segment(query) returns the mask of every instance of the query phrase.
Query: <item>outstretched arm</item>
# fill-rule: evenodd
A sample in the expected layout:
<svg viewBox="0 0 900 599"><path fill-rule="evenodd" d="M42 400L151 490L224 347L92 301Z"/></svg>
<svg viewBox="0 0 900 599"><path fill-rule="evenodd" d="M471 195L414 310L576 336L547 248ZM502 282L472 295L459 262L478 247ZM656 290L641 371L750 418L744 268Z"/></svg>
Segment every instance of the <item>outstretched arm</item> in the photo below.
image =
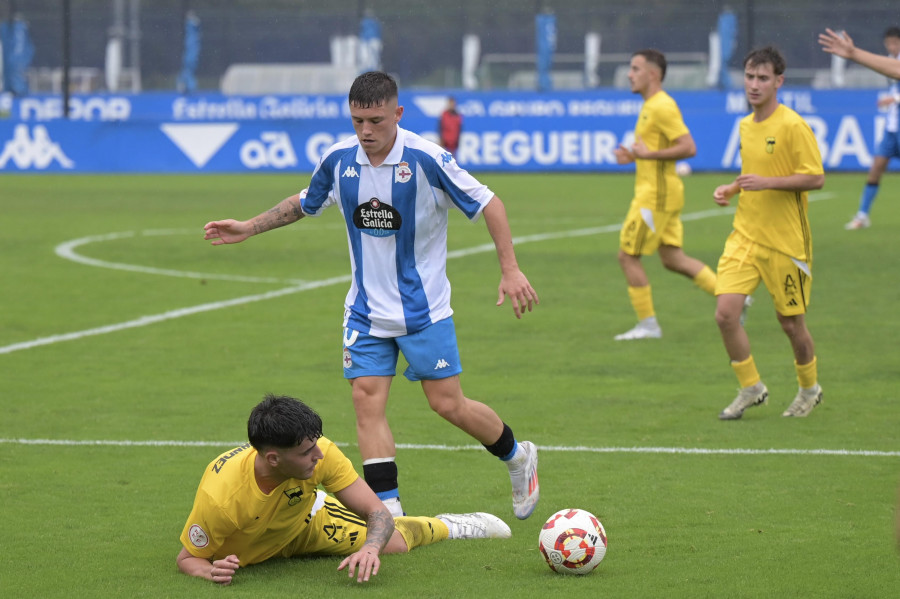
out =
<svg viewBox="0 0 900 599"><path fill-rule="evenodd" d="M509 296L512 304L515 316L520 319L526 308L530 312L533 308L533 304L539 304L538 295L518 266L513 246L512 238L505 207L501 200L495 195L485 207L483 213L487 227L495 246L501 270L501 280L498 290L498 300L496 305L501 306L505 300L505 296Z"/></svg>
<svg viewBox="0 0 900 599"><path fill-rule="evenodd" d="M300 204L301 194L296 194L285 199L269 210L247 221L238 221L231 219L209 222L204 227L205 233L204 240L211 240L212 245L217 245L238 243L254 235L287 225L297 221L304 217Z"/></svg>
<svg viewBox="0 0 900 599"><path fill-rule="evenodd" d="M819 34L818 41L824 51L848 59L888 77L900 80L900 61L888 56L876 54L857 48L850 37L846 32L837 33L829 28L823 33Z"/></svg>
<svg viewBox="0 0 900 599"><path fill-rule="evenodd" d="M236 555L230 555L223 559L211 562L206 559L194 556L183 547L176 559L178 567L183 573L207 579L224 586L231 584L234 574L240 566L240 562Z"/></svg>

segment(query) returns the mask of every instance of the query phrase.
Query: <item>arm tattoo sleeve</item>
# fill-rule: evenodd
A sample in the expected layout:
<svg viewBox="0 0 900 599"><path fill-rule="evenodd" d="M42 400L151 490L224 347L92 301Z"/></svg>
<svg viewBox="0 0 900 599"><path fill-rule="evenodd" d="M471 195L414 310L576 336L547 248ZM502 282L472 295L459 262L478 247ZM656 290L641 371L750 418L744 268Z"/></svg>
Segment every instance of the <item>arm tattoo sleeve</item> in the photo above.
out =
<svg viewBox="0 0 900 599"><path fill-rule="evenodd" d="M391 537L395 528L393 519L388 511L385 509L370 513L367 519L367 533L366 544L375 544L380 550L383 549Z"/></svg>
<svg viewBox="0 0 900 599"><path fill-rule="evenodd" d="M305 216L302 211L300 206L299 201L294 201L294 196L284 200L269 210L254 219L253 224L254 235L290 224L299 220Z"/></svg>

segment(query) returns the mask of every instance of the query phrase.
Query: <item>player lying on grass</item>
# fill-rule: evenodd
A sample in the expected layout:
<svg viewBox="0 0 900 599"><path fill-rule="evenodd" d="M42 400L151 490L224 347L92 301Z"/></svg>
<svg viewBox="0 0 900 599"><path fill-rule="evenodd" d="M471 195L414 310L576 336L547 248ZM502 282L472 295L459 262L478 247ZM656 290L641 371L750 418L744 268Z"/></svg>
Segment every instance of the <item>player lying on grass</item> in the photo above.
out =
<svg viewBox="0 0 900 599"><path fill-rule="evenodd" d="M446 539L510 538L510 528L500 519L487 513L445 514L434 517L400 517L395 520L379 498L358 475L348 459L334 443L322 436L322 422L318 414L300 401L289 397L268 395L252 410L248 423L248 443L224 453L210 463L201 479L192 510L180 537L183 546L176 560L180 571L224 585L230 584L239 567L264 561L270 558L306 555L346 555L338 567L362 583L378 573L381 553L398 553Z"/></svg>

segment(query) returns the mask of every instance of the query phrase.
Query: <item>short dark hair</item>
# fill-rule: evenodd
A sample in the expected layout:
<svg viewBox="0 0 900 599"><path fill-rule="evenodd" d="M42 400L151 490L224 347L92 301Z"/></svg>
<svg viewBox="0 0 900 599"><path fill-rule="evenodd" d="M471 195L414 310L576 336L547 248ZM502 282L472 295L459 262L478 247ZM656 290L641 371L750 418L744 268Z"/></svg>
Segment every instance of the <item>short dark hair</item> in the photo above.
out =
<svg viewBox="0 0 900 599"><path fill-rule="evenodd" d="M900 27L896 26L891 26L886 29L884 33L883 38L890 38L888 37L900 38Z"/></svg>
<svg viewBox="0 0 900 599"><path fill-rule="evenodd" d="M632 56L643 56L647 62L654 64L661 70L661 82L665 78L667 67L667 62L664 54L659 50L651 48L647 48L634 52Z"/></svg>
<svg viewBox="0 0 900 599"><path fill-rule="evenodd" d="M743 63L744 70L749 66L753 67L765 64L772 64L774 75L782 75L786 68L786 62L778 49L773 46L767 46L752 51L747 54Z"/></svg>
<svg viewBox="0 0 900 599"><path fill-rule="evenodd" d="M396 81L387 73L380 71L374 71L361 74L356 78L351 86L348 97L350 104L362 108L369 108L382 105L389 101L398 97L398 87Z"/></svg>
<svg viewBox="0 0 900 599"><path fill-rule="evenodd" d="M319 415L300 400L286 396L277 396L270 393L265 396L264 400L255 406L251 412L248 422L248 439L251 445L259 451L269 447L282 449L294 447L301 444L306 439L315 440L322 436L322 421Z"/></svg>

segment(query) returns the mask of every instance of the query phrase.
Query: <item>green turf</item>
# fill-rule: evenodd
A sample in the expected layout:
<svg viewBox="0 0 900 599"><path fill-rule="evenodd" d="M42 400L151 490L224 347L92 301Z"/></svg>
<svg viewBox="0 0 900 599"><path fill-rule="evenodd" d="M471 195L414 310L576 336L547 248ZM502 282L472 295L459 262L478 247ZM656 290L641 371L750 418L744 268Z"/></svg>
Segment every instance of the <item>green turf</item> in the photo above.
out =
<svg viewBox="0 0 900 599"><path fill-rule="evenodd" d="M790 349L764 290L758 292L747 325L757 364L770 390L770 405L750 410L740 422L719 422L715 416L733 397L737 388L713 318L714 301L685 279L664 271L655 257L645 259L664 339L619 344L611 339L634 321L617 261L617 227L631 198L632 176L566 175L483 175L507 205L521 267L540 294L541 306L517 322L508 305L495 307L499 271L492 251L451 259L449 267L466 394L491 404L518 434L544 448L541 454L542 499L533 518L520 522L512 516L506 470L482 450L400 449L401 489L407 513L488 510L510 522L514 537L507 541L448 542L384 560L381 574L364 589L335 572L338 559L281 560L244 569L228 590L177 572L178 539L204 465L231 442L243 441L248 410L268 391L301 396L323 414L326 436L349 444L345 450L358 465L352 407L340 367L340 326L346 282L181 316L176 312L348 275L346 241L337 210L232 247L210 247L201 237L208 219L254 216L303 186L306 176L7 176L0 178L0 438L7 440L204 441L222 446L60 445L4 441L0 446L0 597L269 597L289 594L382 597L523 597L571 595L619 597L895 597L900 581L895 525L900 463L898 273L900 269L898 178L886 176L870 230L847 233L842 226L853 213L864 175L830 175L810 208L815 254L809 326L815 339L825 402L806 420L779 417L797 390ZM597 571L583 580L553 575L536 549L538 530L547 516L564 507L584 507L600 517L610 538L608 555ZM430 412L418 386L398 377L388 409L398 444L466 446L474 442ZM732 218L710 201L712 189L730 175L689 176L685 228L687 252L715 266ZM60 244L84 239L76 254L102 263L205 274L187 278L71 262L53 252ZM450 250L462 250L490 243L484 227L452 216ZM871 451L870 456L823 453L658 453L639 448ZM99 334L105 328L169 313L170 319ZM268 282L224 280L218 276L264 277Z"/></svg>

